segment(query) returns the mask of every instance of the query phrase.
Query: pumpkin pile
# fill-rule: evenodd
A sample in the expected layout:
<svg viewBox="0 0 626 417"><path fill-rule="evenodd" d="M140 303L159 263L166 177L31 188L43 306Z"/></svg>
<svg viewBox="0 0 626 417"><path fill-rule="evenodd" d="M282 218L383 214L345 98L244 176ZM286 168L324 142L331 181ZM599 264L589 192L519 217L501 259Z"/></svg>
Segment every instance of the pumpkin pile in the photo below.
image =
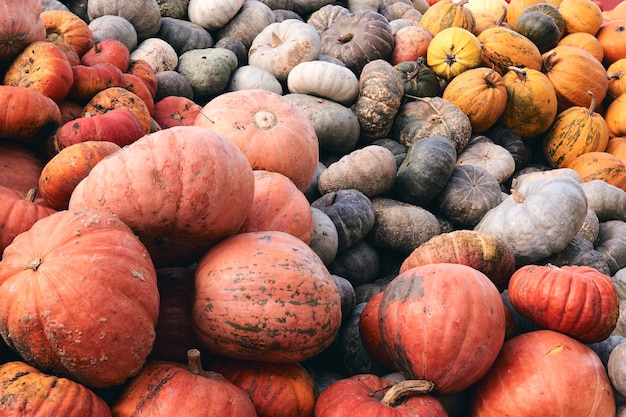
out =
<svg viewBox="0 0 626 417"><path fill-rule="evenodd" d="M612 417L626 413L626 16L626 2L572 0L4 0L0 10L0 415L129 416L348 417L357 415L463 417L533 416Z"/></svg>

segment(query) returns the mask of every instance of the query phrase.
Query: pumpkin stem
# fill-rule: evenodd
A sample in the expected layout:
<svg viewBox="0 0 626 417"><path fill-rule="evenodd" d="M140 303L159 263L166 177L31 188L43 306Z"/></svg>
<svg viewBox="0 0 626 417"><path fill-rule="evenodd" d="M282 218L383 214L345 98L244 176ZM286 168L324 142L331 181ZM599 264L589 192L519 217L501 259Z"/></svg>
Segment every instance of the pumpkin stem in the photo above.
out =
<svg viewBox="0 0 626 417"><path fill-rule="evenodd" d="M502 26L503 22L506 20L507 14L507 10L508 12L507 6L503 5L502 6L502 10L503 10L501 15L497 21L494 23L498 26Z"/></svg>
<svg viewBox="0 0 626 417"><path fill-rule="evenodd" d="M515 202L517 203L521 203L525 201L525 196L515 189L511 189L511 195L512 195Z"/></svg>
<svg viewBox="0 0 626 417"><path fill-rule="evenodd" d="M274 49L282 44L282 41L280 37L274 32L272 32L272 43L271 45Z"/></svg>
<svg viewBox="0 0 626 417"><path fill-rule="evenodd" d="M485 73L484 80L486 84L487 88L496 88L496 80L495 82L493 78L497 72L492 68Z"/></svg>
<svg viewBox="0 0 626 417"><path fill-rule="evenodd" d="M518 78L521 82L525 82L527 78L527 74L525 70L521 68L514 66L508 66L508 69L515 72Z"/></svg>
<svg viewBox="0 0 626 417"><path fill-rule="evenodd" d="M354 35L354 34L350 32L348 33L342 34L342 35L338 37L337 41L342 43L346 43L353 39Z"/></svg>
<svg viewBox="0 0 626 417"><path fill-rule="evenodd" d="M202 373L201 354L199 350L194 348L187 350L188 370L195 375L201 375Z"/></svg>
<svg viewBox="0 0 626 417"><path fill-rule="evenodd" d="M101 52L100 51L99 45L100 41L96 41L95 43L94 41L94 51L96 54Z"/></svg>
<svg viewBox="0 0 626 417"><path fill-rule="evenodd" d="M595 95L591 90L587 90L587 95L588 93L591 97L591 101L590 106L587 112L587 114L590 118L591 117L595 114L594 113L596 105L596 100Z"/></svg>
<svg viewBox="0 0 626 417"><path fill-rule="evenodd" d="M547 72L551 70L554 66L556 61L552 58L556 58L557 52L553 51L549 53L542 59L543 72Z"/></svg>
<svg viewBox="0 0 626 417"><path fill-rule="evenodd" d="M609 81L614 80L618 80L622 78L624 73L620 70L616 71L615 71L608 74L607 77Z"/></svg>
<svg viewBox="0 0 626 417"><path fill-rule="evenodd" d="M34 187L29 189L25 197L25 200L29 202L34 202L38 189L39 188Z"/></svg>
<svg viewBox="0 0 626 417"><path fill-rule="evenodd" d="M383 397L381 401L382 404L390 406L395 404L401 396L409 394L425 394L430 392L434 387L434 383L427 380L405 380L389 387L389 388Z"/></svg>
<svg viewBox="0 0 626 417"><path fill-rule="evenodd" d="M41 258L35 258L28 262L26 266L26 269L31 269L32 271L36 271L43 262L43 259Z"/></svg>

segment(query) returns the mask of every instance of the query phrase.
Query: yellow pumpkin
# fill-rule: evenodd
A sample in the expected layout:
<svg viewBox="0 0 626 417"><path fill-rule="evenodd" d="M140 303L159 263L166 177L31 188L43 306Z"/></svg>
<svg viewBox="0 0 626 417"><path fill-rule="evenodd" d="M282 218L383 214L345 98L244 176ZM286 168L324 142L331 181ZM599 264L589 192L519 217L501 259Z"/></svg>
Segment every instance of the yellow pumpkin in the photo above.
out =
<svg viewBox="0 0 626 417"><path fill-rule="evenodd" d="M482 46L482 53L481 58L485 66L492 67L501 74L505 74L510 66L529 68L540 71L542 68L542 63L541 54L538 48L531 40L512 29L502 26L496 26L483 30L477 37Z"/></svg>
<svg viewBox="0 0 626 417"><path fill-rule="evenodd" d="M432 4L423 14L421 19L419 25L429 30L434 35L447 28L454 27L459 27L467 30L473 32L475 24L475 18L473 13L469 8L464 7L468 0L452 1L454 0L441 0L436 3Z"/></svg>
<svg viewBox="0 0 626 417"><path fill-rule="evenodd" d="M428 66L440 77L449 80L469 69L478 67L481 63L481 45L477 37L471 32L466 29L458 27L451 27L441 31L434 36L429 45L426 56Z"/></svg>

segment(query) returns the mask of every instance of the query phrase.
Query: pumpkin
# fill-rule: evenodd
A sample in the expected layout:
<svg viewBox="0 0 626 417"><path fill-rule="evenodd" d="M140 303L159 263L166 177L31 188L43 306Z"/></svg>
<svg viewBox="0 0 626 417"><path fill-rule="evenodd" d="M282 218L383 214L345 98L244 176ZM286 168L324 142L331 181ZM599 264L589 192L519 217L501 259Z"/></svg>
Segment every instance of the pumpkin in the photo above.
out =
<svg viewBox="0 0 626 417"><path fill-rule="evenodd" d="M107 62L112 64L119 68L123 73L128 71L130 63L130 51L124 43L116 39L107 39L95 42L93 47L81 56L81 64L91 66L98 63Z"/></svg>
<svg viewBox="0 0 626 417"><path fill-rule="evenodd" d="M119 146L124 146L132 143L144 135L144 131L137 117L131 112L124 108L116 108L105 113L96 115L79 117L62 125L53 136L52 143L54 154L72 145L87 141L101 141L114 143Z"/></svg>
<svg viewBox="0 0 626 417"><path fill-rule="evenodd" d="M575 106L570 107L558 114L545 136L543 143L544 154L553 168L568 167L575 158L584 153L596 151L604 151L608 145L609 137L608 127L602 115L595 112L596 98L592 97L590 108ZM594 94L589 90L590 95Z"/></svg>
<svg viewBox="0 0 626 417"><path fill-rule="evenodd" d="M517 20L523 11L532 6L542 3L547 3L543 0L509 0L507 7L507 14L506 21L512 26L510 27L515 27Z"/></svg>
<svg viewBox="0 0 626 417"><path fill-rule="evenodd" d="M624 385L624 371L623 367L624 349L626 345L620 346L623 343L619 343L610 351L607 363L607 372L612 385L619 394L622 395L626 392L626 388Z"/></svg>
<svg viewBox="0 0 626 417"><path fill-rule="evenodd" d="M318 188L321 194L344 189L357 189L370 198L387 192L392 188L397 172L395 157L390 150L379 145L372 144L355 150L347 154L336 162L329 165L320 175L318 179Z"/></svg>
<svg viewBox="0 0 626 417"><path fill-rule="evenodd" d="M505 110L508 94L502 76L493 69L481 67L467 70L453 78L444 89L442 97L459 107L469 118L474 134L483 132L496 123Z"/></svg>
<svg viewBox="0 0 626 417"><path fill-rule="evenodd" d="M602 9L594 1L584 0L561 0L558 5L558 9L564 19L567 33L585 32L595 36L602 25L603 21Z"/></svg>
<svg viewBox="0 0 626 417"><path fill-rule="evenodd" d="M32 147L14 140L4 139L0 141L0 186L11 188L26 193L31 189L38 187L38 180L45 163L39 156Z"/></svg>
<svg viewBox="0 0 626 417"><path fill-rule="evenodd" d="M162 98L154 104L154 120L164 129L175 126L189 126L193 125L198 114L203 107L187 97L173 95Z"/></svg>
<svg viewBox="0 0 626 417"><path fill-rule="evenodd" d="M10 62L28 46L34 42L46 40L46 29L43 21L40 16L42 9L42 0L8 0L2 4L0 11L0 52L0 59L6 62Z"/></svg>
<svg viewBox="0 0 626 417"><path fill-rule="evenodd" d="M430 67L426 65L426 58L422 57L415 61L407 61L398 63L393 67L400 72L401 77L404 81L404 95L407 97L432 97L441 95L441 86L439 78L435 72Z"/></svg>
<svg viewBox="0 0 626 417"><path fill-rule="evenodd" d="M610 184L600 179L583 182L581 183L588 201L589 208L593 210L601 222L612 220L619 220L626 221L625 211L626 205L626 192L620 188Z"/></svg>
<svg viewBox="0 0 626 417"><path fill-rule="evenodd" d="M607 94L611 99L615 98L626 92L626 79L624 75L626 68L626 58L622 58L609 65L607 68L608 85Z"/></svg>
<svg viewBox="0 0 626 417"><path fill-rule="evenodd" d="M529 164L531 156L531 144L526 142L523 138L504 125L501 120L484 133L494 144L501 146L509 152L515 162L515 171L519 171L524 168Z"/></svg>
<svg viewBox="0 0 626 417"><path fill-rule="evenodd" d="M388 19L390 22L394 20L399 19L407 20L417 25L420 23L423 14L417 10L411 2L392 2L392 3L384 5L378 8L378 12Z"/></svg>
<svg viewBox="0 0 626 417"><path fill-rule="evenodd" d="M165 17L169 17L181 19L188 19L188 8L189 0L157 0L160 8L162 18ZM163 20L160 21L163 23Z"/></svg>
<svg viewBox="0 0 626 417"><path fill-rule="evenodd" d="M153 37L141 41L133 51L129 54L130 60L142 60L148 62L156 73L167 70L174 70L177 68L179 56L174 48L166 41L160 38Z"/></svg>
<svg viewBox="0 0 626 417"><path fill-rule="evenodd" d="M515 31L530 39L537 47L541 54L555 47L561 38L561 33L559 28L553 17L541 11L536 11L522 12L516 23Z"/></svg>
<svg viewBox="0 0 626 417"><path fill-rule="evenodd" d="M70 417L78 417L88 415L95 417L111 417L111 410L104 400L98 396L92 391L79 383L69 379L43 373L38 369L22 361L11 361L0 365L0 390L6 394L0 405L0 412L6 415L16 416L51 415L60 414Z"/></svg>
<svg viewBox="0 0 626 417"><path fill-rule="evenodd" d="M479 380L485 375L495 360L504 340L505 325L504 308L499 292L493 283L486 275L466 265L445 263L436 263L413 267L396 276L385 288L379 307L379 324L381 339L397 369L410 379L423 379L433 383L433 392L444 395L460 392ZM455 326L438 325L455 322ZM476 355L476 349L480 349L481 355ZM463 362L463 367L454 366Z"/></svg>
<svg viewBox="0 0 626 417"><path fill-rule="evenodd" d="M606 23L599 29L595 36L602 48L603 52L603 64L608 67L609 66L620 59L626 58L626 49L624 49L624 38L626 35L626 19L617 19Z"/></svg>
<svg viewBox="0 0 626 417"><path fill-rule="evenodd" d="M91 170L102 159L120 149L118 144L105 141L85 141L64 148L47 162L41 171L38 183L38 189L43 199L49 206L58 210L67 209L71 194L76 186Z"/></svg>
<svg viewBox="0 0 626 417"><path fill-rule="evenodd" d="M594 343L606 339L612 332L616 326L619 313L619 303L616 288L610 277L588 266L577 266L527 265L518 269L511 277L508 288L509 299L516 311L543 327L566 334L584 343Z"/></svg>
<svg viewBox="0 0 626 417"><path fill-rule="evenodd" d="M328 265L328 269L331 274L335 276L340 276L348 280L350 284L354 287L375 281L380 272L381 260L376 248L364 238L348 248L337 253L333 262ZM342 354L346 363L353 361L347 357L353 356L345 350ZM357 367L360 369L360 365L350 369L351 373L357 371ZM353 329L346 331L351 333ZM346 333L345 328L341 332ZM339 338L342 337L340 333Z"/></svg>
<svg viewBox="0 0 626 417"><path fill-rule="evenodd" d="M360 337L363 347L374 360L389 370L396 369L385 347L382 343L380 336L380 331L378 323L379 319L379 307L383 295L382 291L371 296L366 302L359 316L359 322L358 324Z"/></svg>
<svg viewBox="0 0 626 417"><path fill-rule="evenodd" d="M228 380L240 388L250 397L259 417L312 417L318 392L315 382L309 372L300 363L276 363L257 361L246 361L237 359L219 358L211 363L210 369L221 374Z"/></svg>
<svg viewBox="0 0 626 417"><path fill-rule="evenodd" d="M136 75L128 73L123 73L124 83L124 88L138 96L142 100L146 106L150 115L154 117L154 98L149 88L142 78Z"/></svg>
<svg viewBox="0 0 626 417"><path fill-rule="evenodd" d="M552 330L535 330L513 337L505 343L498 358L485 378L478 382L471 396L469 406L471 415L490 417L502 416L508 413L512 415L530 415L543 417L564 415L577 416L610 416L615 414L615 398L606 369L597 354L588 346L568 336ZM590 387L588 381L595 381Z"/></svg>
<svg viewBox="0 0 626 417"><path fill-rule="evenodd" d="M364 65L359 78L359 94L352 108L359 122L361 136L369 142L387 136L392 128L395 117L401 105L404 91L404 83L400 74L389 62L382 59L377 59Z"/></svg>
<svg viewBox="0 0 626 417"><path fill-rule="evenodd" d="M206 128L195 126L175 126L145 136L99 162L75 189L69 203L70 208L84 208L91 207L113 212L129 225L145 244L158 267L171 266L194 261L215 243L237 232L241 227L252 205L254 181L252 169L241 151L225 137ZM126 190L135 190L137 197L128 197ZM230 190L227 197L222 193L226 189ZM129 198L133 199L134 205L128 205Z"/></svg>
<svg viewBox="0 0 626 417"><path fill-rule="evenodd" d="M304 22L292 18L284 21L272 23L264 28L254 39L248 51L248 63L258 67L272 74L280 81L286 81L290 71L299 63L318 59L321 52L321 43L320 36L315 29Z"/></svg>
<svg viewBox="0 0 626 417"><path fill-rule="evenodd" d="M540 71L529 68L510 67L503 77L507 93L507 103L500 119L501 123L514 133L524 138L530 138L546 132L554 121L558 112L558 101L555 89L547 76Z"/></svg>
<svg viewBox="0 0 626 417"><path fill-rule="evenodd" d="M72 47L79 57L85 53L93 46L94 42L93 34L87 23L74 13L67 10L47 10L42 12L40 16L46 28L47 33L46 38L52 40L60 38Z"/></svg>
<svg viewBox="0 0 626 417"><path fill-rule="evenodd" d="M607 144L606 151L616 156L623 162L626 164L626 137L616 137L610 138Z"/></svg>
<svg viewBox="0 0 626 417"><path fill-rule="evenodd" d="M350 106L356 99L359 93L359 80L354 73L344 66L339 65L324 61L317 60L313 61L301 62L291 69L287 77L287 87L291 93L302 94L308 94L324 98L335 101L346 106Z"/></svg>
<svg viewBox="0 0 626 417"><path fill-rule="evenodd" d="M282 231L290 234L309 244L311 240L314 226L309 203L303 192L299 190L291 180L282 174L263 170L254 170L254 197L251 207L239 233L265 231Z"/></svg>
<svg viewBox="0 0 626 417"><path fill-rule="evenodd" d="M542 67L541 53L538 48L530 39L513 29L502 26L496 26L484 30L476 37L482 46L481 60L484 66L494 69L503 75L507 72L510 66L521 67L527 70L531 69L541 71Z"/></svg>
<svg viewBox="0 0 626 417"><path fill-rule="evenodd" d="M31 143L44 142L51 133L55 131L62 121L59 107L55 101L41 93L27 87L17 86L0 85L0 138L11 138ZM32 109L39 109L33 112Z"/></svg>
<svg viewBox="0 0 626 417"><path fill-rule="evenodd" d="M320 53L339 59L350 69L359 75L366 64L379 59L386 60L392 54L394 37L391 27L388 21L383 15L371 10L362 9L339 16L322 32L320 37L321 43Z"/></svg>
<svg viewBox="0 0 626 417"><path fill-rule="evenodd" d="M208 31L214 31L221 28L235 16L242 7L245 1L243 0L234 0L236 1L222 0L209 3L200 0L190 0L188 7L188 15L190 21L202 27Z"/></svg>
<svg viewBox="0 0 626 417"><path fill-rule="evenodd" d="M125 88L126 82L124 74L118 67L111 63L103 62L89 66L80 64L71 66L74 80L66 98L83 104L89 101L99 92L111 87L118 87Z"/></svg>
<svg viewBox="0 0 626 417"><path fill-rule="evenodd" d="M457 76L467 70L478 67L481 63L481 44L477 37L471 32L466 29L458 27L449 27L435 34L429 45L426 56L428 66L440 77L449 80Z"/></svg>
<svg viewBox="0 0 626 417"><path fill-rule="evenodd" d="M554 87L557 97L560 110L573 106L580 106L589 107L592 98L586 91L591 90L595 97L597 103L604 101L608 87L607 71L600 62L588 52L581 48L567 45L562 45L554 48L542 55L543 63L543 70Z"/></svg>
<svg viewBox="0 0 626 417"><path fill-rule="evenodd" d="M626 136L626 121L625 117L626 99L626 93L622 93L609 103L604 112L604 118L608 127L610 137L615 137Z"/></svg>
<svg viewBox="0 0 626 417"><path fill-rule="evenodd" d="M565 35L565 21L558 8L558 5L547 2L541 2L529 6L523 9L520 15L524 13L531 12L539 11L551 16L559 29L560 34L559 39L562 39Z"/></svg>
<svg viewBox="0 0 626 417"><path fill-rule="evenodd" d="M434 236L413 250L402 262L399 271L401 273L416 266L432 263L444 263L463 264L471 267L485 274L496 286L501 291L506 289L510 278L515 270L515 258L513 250L501 239L491 233L468 229L459 229Z"/></svg>
<svg viewBox="0 0 626 417"><path fill-rule="evenodd" d="M626 247L624 239L626 231L626 222L619 220L608 220L601 223L599 227L598 241L596 247L597 250L602 253L608 264L611 276L615 275L618 271L626 266L624 254L626 253ZM618 327L623 326L621 316L618 320Z"/></svg>
<svg viewBox="0 0 626 417"><path fill-rule="evenodd" d="M604 151L591 151L580 155L573 159L569 167L579 174L583 182L597 179L601 179L610 184L626 190L626 167L623 162L613 155Z"/></svg>
<svg viewBox="0 0 626 417"><path fill-rule="evenodd" d="M190 82L185 76L176 71L163 71L156 74L156 80L158 84L155 99L157 102L167 97L172 96L183 97L193 101L194 96L194 92Z"/></svg>
<svg viewBox="0 0 626 417"><path fill-rule="evenodd" d="M102 210L63 210L40 219L27 231L19 235L5 250L1 261L0 288L0 332L5 341L29 363L43 371L70 378L89 387L108 387L120 384L139 371L148 356L155 338L154 327L157 321L159 297L154 266L146 249L130 229L119 217ZM85 320L84 311L90 311L93 319ZM50 297L50 291L54 291L55 297Z"/></svg>
<svg viewBox="0 0 626 417"><path fill-rule="evenodd" d="M511 195L507 196L499 205L488 211L474 229L494 234L514 250L517 265L531 263L562 250L581 228L587 213L586 197L579 181L567 175L557 174L552 177L541 178L533 181L525 181L511 190ZM560 219L569 219L565 223Z"/></svg>
<svg viewBox="0 0 626 417"><path fill-rule="evenodd" d="M597 37L585 32L575 32L566 35L558 42L557 46L562 45L575 46L583 49L589 53L600 62L603 62L604 54L604 50Z"/></svg>
<svg viewBox="0 0 626 417"><path fill-rule="evenodd" d="M168 17L161 17L161 25L157 37L163 40L172 47L178 56L192 49L203 49L213 47L215 43L212 34L198 24L183 19Z"/></svg>
<svg viewBox="0 0 626 417"><path fill-rule="evenodd" d="M283 86L274 75L260 68L250 65L243 65L237 67L232 73L226 87L226 91L233 91L249 89L260 89L270 91L283 96Z"/></svg>
<svg viewBox="0 0 626 417"><path fill-rule="evenodd" d="M441 402L429 393L433 385L427 381L412 380L404 383L395 383L372 374L358 374L342 378L328 386L320 395L316 403L315 412L316 417L334 417L355 415L355 410L372 410L372 415L383 417L421 415L426 415L436 417L443 417L447 414Z"/></svg>
<svg viewBox="0 0 626 417"><path fill-rule="evenodd" d="M241 41L245 48L249 49L256 36L267 26L275 22L276 20L271 8L262 1L245 1L239 10L236 15L217 31L216 35L218 39L227 37Z"/></svg>
<svg viewBox="0 0 626 417"><path fill-rule="evenodd" d="M341 320L341 298L337 287L322 261L304 242L284 232L270 231L240 233L217 244L205 253L199 262L195 273L196 289L193 314L194 327L201 344L215 355L240 359L287 363L299 362L314 356L328 347L338 332ZM285 262L290 268L284 268Z"/></svg>
<svg viewBox="0 0 626 417"><path fill-rule="evenodd" d="M87 15L90 22L99 17L107 15L114 15L122 17L129 21L135 29L139 41L149 38L156 35L160 27L161 20L160 7L156 0L143 0L134 2L131 6L124 1L118 0L111 1L107 0L90 0L87 5Z"/></svg>
<svg viewBox="0 0 626 417"><path fill-rule="evenodd" d="M454 27L462 28L473 33L476 24L474 15L471 9L465 7L469 0L463 0L456 2L452 0L439 0L428 8L423 14L422 18L419 23L420 26L425 28L434 35L447 28Z"/></svg>
<svg viewBox="0 0 626 417"><path fill-rule="evenodd" d="M255 417L256 413L252 402L245 392L216 372L203 370L200 351L196 349L190 349L187 354L188 358L188 364L165 361L151 361L127 384L121 394L113 404L111 408L113 415L120 417L126 417L142 415L161 416L177 415L183 417L202 415L229 415L235 417ZM178 400L172 401L172 394Z"/></svg>
<svg viewBox="0 0 626 417"><path fill-rule="evenodd" d="M4 74L4 84L11 86L23 86L34 90L58 102L65 98L72 86L73 80L72 69L67 57L60 47L51 42L45 41L39 41L30 44L15 58Z"/></svg>
<svg viewBox="0 0 626 417"><path fill-rule="evenodd" d="M320 209L315 207L311 207L312 219L314 226L311 240L309 245L313 250L321 259L327 267L336 257L338 250L338 233L334 223L327 214Z"/></svg>
<svg viewBox="0 0 626 417"><path fill-rule="evenodd" d="M511 153L505 148L490 141L478 142L471 141L457 158L456 165L469 165L478 166L484 169L496 178L497 182L501 184L505 183L515 173L515 161Z"/></svg>
<svg viewBox="0 0 626 417"><path fill-rule="evenodd" d="M205 105L196 119L195 125L206 127L228 138L244 153L253 169L259 169L278 172L290 178L301 192L305 190L313 178L319 158L319 144L311 121L302 110L283 96L263 90L242 90L222 94L212 99Z"/></svg>
<svg viewBox="0 0 626 417"><path fill-rule="evenodd" d="M144 134L150 133L151 127L151 116L148 108L144 101L138 96L125 88L119 87L109 87L95 94L83 108L82 117L91 117L97 115L101 115L115 109L125 109L129 111L138 119Z"/></svg>
<svg viewBox="0 0 626 417"><path fill-rule="evenodd" d="M2 210L2 221L0 221L0 260L2 252L13 240L19 234L26 231L38 220L56 212L55 209L47 205L45 201L37 194L37 188L32 188L28 192L24 192L4 186L0 186L0 199Z"/></svg>
<svg viewBox="0 0 626 417"><path fill-rule="evenodd" d="M129 51L134 49L138 43L137 33L133 25L124 17L116 15L103 15L89 21L89 27L95 42L100 42L109 39L115 39L123 43Z"/></svg>
<svg viewBox="0 0 626 417"><path fill-rule="evenodd" d="M426 28L416 25L410 25L397 30L394 34L394 42L392 51L388 61L394 66L402 62L411 61L415 61L421 57L425 58L430 43L434 35Z"/></svg>

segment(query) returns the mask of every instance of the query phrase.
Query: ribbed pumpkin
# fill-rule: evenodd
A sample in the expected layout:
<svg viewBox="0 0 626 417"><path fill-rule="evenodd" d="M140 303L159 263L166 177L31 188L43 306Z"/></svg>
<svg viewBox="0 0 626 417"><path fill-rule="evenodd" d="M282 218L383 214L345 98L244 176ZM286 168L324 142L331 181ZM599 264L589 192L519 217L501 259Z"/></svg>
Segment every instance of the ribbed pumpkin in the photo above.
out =
<svg viewBox="0 0 626 417"><path fill-rule="evenodd" d="M0 138L6 138L17 139L29 143L40 143L45 142L49 135L57 129L61 122L61 115L59 107L52 99L34 90L24 87L19 87L0 85Z"/></svg>
<svg viewBox="0 0 626 417"><path fill-rule="evenodd" d="M469 69L478 67L481 62L481 45L477 37L471 32L463 28L457 27L451 27L442 30L434 36L429 45L426 56L428 64L439 77L449 80Z"/></svg>
<svg viewBox="0 0 626 417"><path fill-rule="evenodd" d="M17 236L5 250L0 265L0 332L5 341L30 364L43 371L70 378L89 387L109 387L123 383L142 368L154 342L159 300L155 269L149 254L131 229L116 216L106 211L89 209L79 211L65 210L54 213L38 221L27 231Z"/></svg>
<svg viewBox="0 0 626 417"><path fill-rule="evenodd" d="M474 133L484 132L497 121L505 110L508 94L502 76L493 69L480 67L467 70L453 78L444 89L442 97L459 107L469 117Z"/></svg>
<svg viewBox="0 0 626 417"><path fill-rule="evenodd" d="M608 87L607 91L607 95L612 98L615 98L626 92L626 77L624 77L626 70L626 58L623 58L616 61L607 67Z"/></svg>
<svg viewBox="0 0 626 417"><path fill-rule="evenodd" d="M292 102L278 94L262 90L241 90L221 94L207 103L196 118L195 125L206 127L226 137L239 147L248 159L252 168L278 172L290 178L302 192L307 189L313 178L319 158L319 145L313 124L306 114Z"/></svg>
<svg viewBox="0 0 626 417"><path fill-rule="evenodd" d="M614 137L609 139L607 146L605 150L619 158L622 162L626 164L626 137L620 136L622 137Z"/></svg>
<svg viewBox="0 0 626 417"><path fill-rule="evenodd" d="M555 90L547 76L538 70L509 67L509 71L502 76L508 95L506 107L500 119L503 124L513 132L523 138L529 138L545 132L550 128L558 112L558 104Z"/></svg>
<svg viewBox="0 0 626 417"><path fill-rule="evenodd" d="M610 137L626 136L626 93L623 93L610 102L606 108L604 113L604 117L608 127Z"/></svg>
<svg viewBox="0 0 626 417"><path fill-rule="evenodd" d="M341 323L341 299L339 291L325 265L310 247L300 240L284 232L269 231L240 233L219 243L206 252L199 262L195 274L196 290L193 313L193 321L199 341L213 354L225 357L283 363L299 362L311 358L329 346L337 334Z"/></svg>
<svg viewBox="0 0 626 417"><path fill-rule="evenodd" d="M626 42L626 19L616 19L608 22L601 27L595 36L604 51L603 62L604 66L609 66L620 59L626 58L626 47L624 46Z"/></svg>
<svg viewBox="0 0 626 417"><path fill-rule="evenodd" d="M505 328L504 306L499 292L493 283L482 273L466 265L446 263L435 263L413 267L396 276L385 288L379 309L379 323L381 338L393 362L408 379L424 379L434 383L433 393L450 394L462 391L483 377L495 360L503 343Z"/></svg>
<svg viewBox="0 0 626 417"><path fill-rule="evenodd" d="M495 26L481 32L477 37L482 46L482 53L481 57L485 66L490 68L492 67L501 74L505 73L509 66L523 67L540 71L542 67L541 54L537 46L529 39L512 29L502 26Z"/></svg>
<svg viewBox="0 0 626 417"><path fill-rule="evenodd" d="M52 40L60 38L72 47L76 52L79 57L93 47L94 41L93 34L87 23L74 13L68 10L63 10L49 9L42 12L40 16L46 28L47 35L47 39Z"/></svg>
<svg viewBox="0 0 626 417"><path fill-rule="evenodd" d="M581 155L574 159L569 166L579 174L582 180L586 182L598 179L603 180L608 183L615 186L626 190L626 167L622 161L617 157L607 152L588 152Z"/></svg>
<svg viewBox="0 0 626 417"><path fill-rule="evenodd" d="M473 32L475 25L475 18L472 11L464 6L469 0L452 1L454 0L441 0L433 4L424 12L420 21L419 25L429 30L434 35L447 28L454 27L458 27Z"/></svg>
<svg viewBox="0 0 626 417"><path fill-rule="evenodd" d="M556 23L552 17L545 13L540 11L533 11L529 12L523 12L518 19L515 27L515 31L530 39L538 48L541 54L555 47L561 37L561 33Z"/></svg>
<svg viewBox="0 0 626 417"><path fill-rule="evenodd" d="M25 48L30 44L37 41L43 41L46 37L46 28L40 16L42 9L42 0L8 0L1 3L0 8L0 60L4 62L10 62Z"/></svg>
<svg viewBox="0 0 626 417"><path fill-rule="evenodd" d="M513 27L515 26L520 15L528 8L540 3L544 3L544 0L508 0L507 13L506 21Z"/></svg>
<svg viewBox="0 0 626 417"><path fill-rule="evenodd" d="M0 366L0 390L3 394L0 404L0 414L13 417L44 416L62 415L68 417L81 417L85 416L98 417L111 417L111 411L105 401L83 385L69 379L43 373L38 369L21 361L11 361Z"/></svg>
<svg viewBox="0 0 626 417"><path fill-rule="evenodd" d="M568 265L558 267L551 265L526 265L515 271L510 280L508 288L509 299L516 311L543 327L558 331L585 343L594 343L606 339L612 332L616 326L619 314L619 301L615 285L609 277L588 266Z"/></svg>
<svg viewBox="0 0 626 417"><path fill-rule="evenodd" d="M552 17L560 31L560 39L565 35L565 22L561 14L558 9L557 5L546 2L541 2L536 4L529 6L522 10L522 14L528 12L539 11L544 13Z"/></svg>
<svg viewBox="0 0 626 417"><path fill-rule="evenodd" d="M152 118L149 110L147 106L139 96L124 88L120 87L111 87L103 90L94 95L90 101L84 106L82 116L92 116L105 113L116 108L123 108L128 110L136 116L140 123L144 134L151 133L151 124Z"/></svg>
<svg viewBox="0 0 626 417"><path fill-rule="evenodd" d="M592 97L590 108L574 106L568 108L559 113L545 136L543 147L546 158L553 168L567 167L579 155L588 152L605 150L609 139L609 133L607 124L602 115L595 111L596 100L591 91L588 92Z"/></svg>
<svg viewBox="0 0 626 417"><path fill-rule="evenodd" d="M557 95L560 111L572 106L590 107L591 98L587 91L592 90L597 103L603 102L608 88L607 72L602 63L585 50L576 46L562 45L554 48L542 55L543 65L543 71L553 85Z"/></svg>

